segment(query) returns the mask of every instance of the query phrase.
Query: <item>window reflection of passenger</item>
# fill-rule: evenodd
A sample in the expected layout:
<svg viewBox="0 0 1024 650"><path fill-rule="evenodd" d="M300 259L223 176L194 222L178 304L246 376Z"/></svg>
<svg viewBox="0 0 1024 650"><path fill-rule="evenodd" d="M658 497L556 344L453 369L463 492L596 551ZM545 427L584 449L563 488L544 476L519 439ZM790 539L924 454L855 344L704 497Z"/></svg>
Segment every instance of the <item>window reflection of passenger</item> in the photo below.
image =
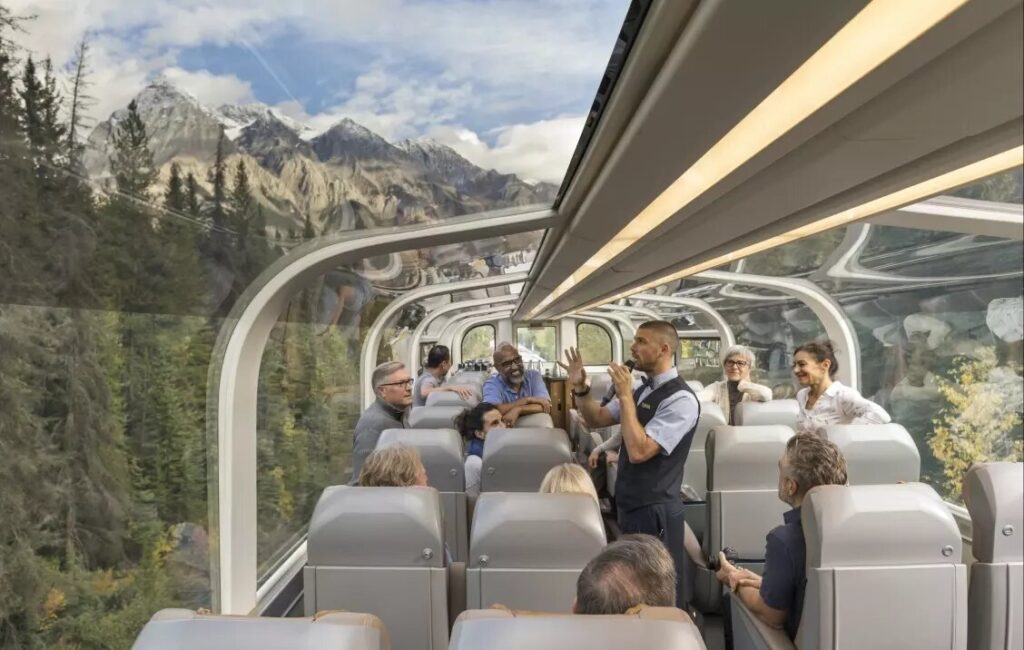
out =
<svg viewBox="0 0 1024 650"><path fill-rule="evenodd" d="M882 424L890 422L891 418L881 406L861 396L856 390L832 379L839 368L831 341L814 341L797 348L794 355L793 373L802 387L797 394L799 410L795 431L822 434L825 427L835 424Z"/></svg>
<svg viewBox="0 0 1024 650"><path fill-rule="evenodd" d="M328 314L322 334L326 334L333 327L359 327L362 309L373 299L373 289L366 280L356 273L345 267L326 273L321 298L321 314Z"/></svg>

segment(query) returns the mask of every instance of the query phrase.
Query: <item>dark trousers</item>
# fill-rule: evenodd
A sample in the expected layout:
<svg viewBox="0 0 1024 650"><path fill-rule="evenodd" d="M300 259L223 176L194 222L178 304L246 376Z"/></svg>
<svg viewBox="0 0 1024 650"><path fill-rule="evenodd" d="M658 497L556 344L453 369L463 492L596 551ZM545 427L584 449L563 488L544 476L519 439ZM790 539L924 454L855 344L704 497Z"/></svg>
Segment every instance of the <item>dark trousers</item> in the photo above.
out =
<svg viewBox="0 0 1024 650"><path fill-rule="evenodd" d="M684 584L685 548L684 543L685 527L683 503L680 498L678 501L650 505L626 511L619 507L618 512L618 522L623 534L643 533L655 536L663 542L673 560L676 570L676 606L685 610L687 605L684 593Z"/></svg>

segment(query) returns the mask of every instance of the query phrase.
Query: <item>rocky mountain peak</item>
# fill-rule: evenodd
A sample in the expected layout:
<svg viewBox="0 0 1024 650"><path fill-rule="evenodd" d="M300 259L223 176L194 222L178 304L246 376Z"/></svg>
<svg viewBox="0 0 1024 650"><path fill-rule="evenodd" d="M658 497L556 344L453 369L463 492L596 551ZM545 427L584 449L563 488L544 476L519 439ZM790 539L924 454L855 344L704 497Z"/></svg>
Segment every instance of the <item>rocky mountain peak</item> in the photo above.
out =
<svg viewBox="0 0 1024 650"><path fill-rule="evenodd" d="M409 157L406 153L377 134L347 117L336 123L324 133L314 138L310 142L319 159L323 161L340 160L352 160L405 161Z"/></svg>

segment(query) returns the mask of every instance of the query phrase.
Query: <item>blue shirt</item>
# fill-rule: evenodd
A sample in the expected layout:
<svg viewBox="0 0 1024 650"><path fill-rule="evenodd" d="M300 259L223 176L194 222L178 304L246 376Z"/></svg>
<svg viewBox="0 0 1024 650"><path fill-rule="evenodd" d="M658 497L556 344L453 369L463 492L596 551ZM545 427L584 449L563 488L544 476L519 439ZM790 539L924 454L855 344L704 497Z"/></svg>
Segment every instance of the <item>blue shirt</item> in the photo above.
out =
<svg viewBox="0 0 1024 650"><path fill-rule="evenodd" d="M467 454L482 457L484 446L484 440L474 436L468 443Z"/></svg>
<svg viewBox="0 0 1024 650"><path fill-rule="evenodd" d="M525 397L538 397L550 400L550 396L539 371L535 370L525 370L519 394L515 392L505 381L501 375L497 375L490 378L484 383L482 391L483 401L494 405L511 403Z"/></svg>
<svg viewBox="0 0 1024 650"><path fill-rule="evenodd" d="M653 417L644 428L646 434L657 442L661 448L661 453L667 455L671 453L686 434L695 424L699 416L699 405L694 395L687 390L680 390L662 400ZM654 390L678 375L677 368L672 368L649 379L650 383L640 392L639 399L641 401ZM620 422L621 406L617 396L606 407L616 422ZM634 389L641 384L636 382Z"/></svg>
<svg viewBox="0 0 1024 650"><path fill-rule="evenodd" d="M806 571L805 567L806 555L805 541L801 524L801 508L794 508L784 514L784 524L770 531L766 539L765 564L760 593L762 599L770 608L787 611L784 629L790 638L795 639L801 616L806 584Z"/></svg>

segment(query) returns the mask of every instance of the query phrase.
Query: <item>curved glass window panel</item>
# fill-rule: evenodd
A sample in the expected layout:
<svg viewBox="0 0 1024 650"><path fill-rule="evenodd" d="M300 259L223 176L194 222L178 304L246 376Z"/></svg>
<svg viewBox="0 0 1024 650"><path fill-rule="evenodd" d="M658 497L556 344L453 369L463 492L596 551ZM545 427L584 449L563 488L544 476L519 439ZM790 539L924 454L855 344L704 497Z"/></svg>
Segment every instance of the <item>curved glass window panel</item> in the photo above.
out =
<svg viewBox="0 0 1024 650"><path fill-rule="evenodd" d="M466 333L461 343L462 362L483 361L489 365L492 361L496 335L494 326L489 324L476 325Z"/></svg>
<svg viewBox="0 0 1024 650"><path fill-rule="evenodd" d="M988 178L951 192L952 196L988 201L1024 204L1024 169L1018 168Z"/></svg>
<svg viewBox="0 0 1024 650"><path fill-rule="evenodd" d="M556 326L551 325L534 327L521 326L516 328L516 345L527 369L533 369L543 372L552 372L559 355Z"/></svg>
<svg viewBox="0 0 1024 650"><path fill-rule="evenodd" d="M720 363L721 343L718 338L681 338L680 343L680 348L677 361L677 366L681 372L687 379L699 381L706 385L721 379L722 371Z"/></svg>
<svg viewBox="0 0 1024 650"><path fill-rule="evenodd" d="M606 366L612 362L612 341L610 335L602 326L592 323L581 322L577 324L577 342L580 353L588 365L599 365Z"/></svg>
<svg viewBox="0 0 1024 650"><path fill-rule="evenodd" d="M838 228L819 233L791 243L761 252L743 259L732 268L721 269L760 275L783 276L794 276L806 274L816 270L829 258L842 240L845 232L845 228Z"/></svg>

